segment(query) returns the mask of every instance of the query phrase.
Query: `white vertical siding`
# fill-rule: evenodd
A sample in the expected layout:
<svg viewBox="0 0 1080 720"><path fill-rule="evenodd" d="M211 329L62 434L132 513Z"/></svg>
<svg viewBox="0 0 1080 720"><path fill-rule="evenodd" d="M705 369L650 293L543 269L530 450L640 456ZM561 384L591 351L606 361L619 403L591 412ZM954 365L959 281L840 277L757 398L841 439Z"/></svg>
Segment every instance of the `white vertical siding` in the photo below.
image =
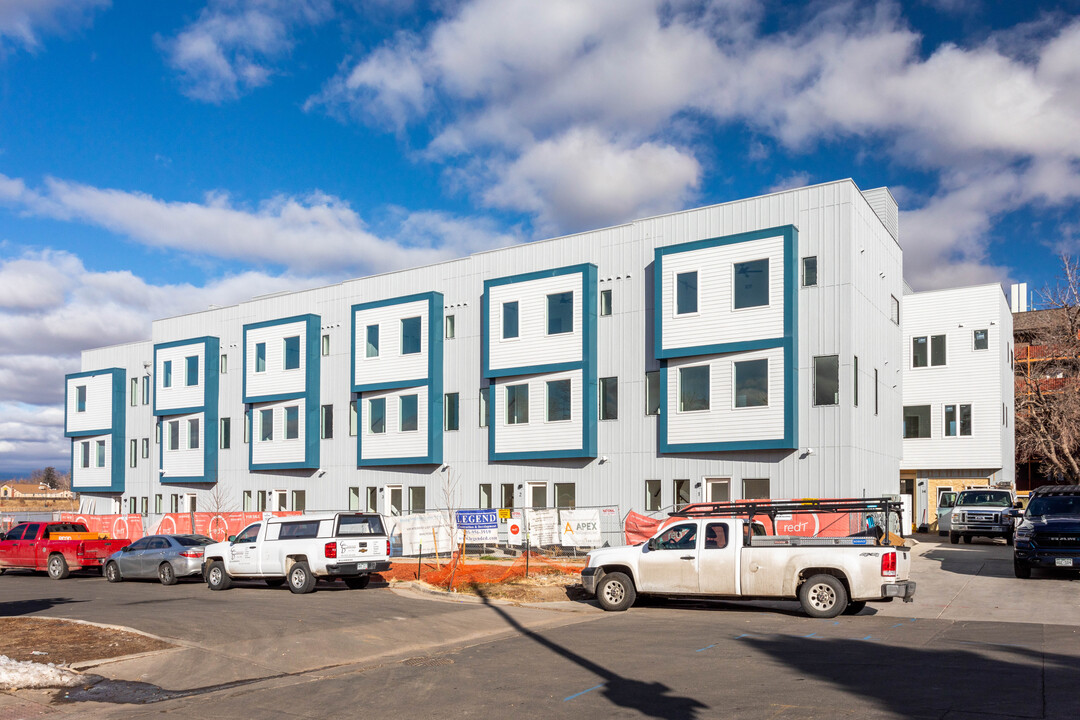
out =
<svg viewBox="0 0 1080 720"><path fill-rule="evenodd" d="M112 427L113 393L113 373L67 379L67 432L79 432L108 429ZM84 412L77 412L77 390L79 386L86 386L86 403Z"/></svg>
<svg viewBox="0 0 1080 720"><path fill-rule="evenodd" d="M491 287L489 295L489 369L498 369L567 362L579 362L582 358L582 273L570 274ZM573 291L573 332L547 335L547 295ZM518 301L519 323L519 337L510 339L502 339L502 303Z"/></svg>
<svg viewBox="0 0 1080 720"><path fill-rule="evenodd" d="M304 392L306 388L306 366L308 361L306 347L306 322L300 321L294 323L275 325L250 330L247 334L246 364L247 394L252 397L290 393ZM284 338L299 336L300 350L299 368L284 370ZM256 344L266 342L266 371L256 373Z"/></svg>
<svg viewBox="0 0 1080 720"><path fill-rule="evenodd" d="M494 387L493 397L496 405L495 419L496 429L496 453L536 452L581 449L583 434L583 388L582 371L576 370L567 372L547 373L500 379ZM563 421L547 421L547 382L564 379L571 380L571 419ZM506 386L528 384L529 404L529 423L507 424Z"/></svg>
<svg viewBox="0 0 1080 720"><path fill-rule="evenodd" d="M357 311L355 316L356 339L354 380L356 385L366 385L388 382L425 379L428 373L429 305L427 300L391 305ZM402 319L421 317L420 353L402 355ZM366 330L369 325L379 325L379 356L370 358L366 355Z"/></svg>
<svg viewBox="0 0 1080 720"><path fill-rule="evenodd" d="M441 422L441 418L430 418L428 406L429 391L426 386L415 387L367 392L361 393L360 400L362 404L360 421L362 425L359 430L363 433L361 447L363 459L383 459L427 456L428 422ZM401 431L401 421L400 398L409 395L417 395L417 429L413 431ZM370 425L369 400L381 398L386 399L385 414L385 433L371 433Z"/></svg>
<svg viewBox="0 0 1080 720"><path fill-rule="evenodd" d="M206 368L205 345L202 341L192 344L165 348L158 351L155 371L156 403L158 410L167 410L200 407L204 404ZM198 360L198 370L197 385L187 386L186 358L190 356L196 356ZM164 387L164 364L167 360L172 363L171 387Z"/></svg>

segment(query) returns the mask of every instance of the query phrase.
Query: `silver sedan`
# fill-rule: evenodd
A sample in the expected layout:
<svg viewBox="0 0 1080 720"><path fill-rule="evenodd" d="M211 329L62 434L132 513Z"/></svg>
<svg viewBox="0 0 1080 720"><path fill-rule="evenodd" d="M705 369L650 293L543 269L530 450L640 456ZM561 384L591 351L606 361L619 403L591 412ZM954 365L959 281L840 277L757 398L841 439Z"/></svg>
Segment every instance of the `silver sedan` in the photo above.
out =
<svg viewBox="0 0 1080 720"><path fill-rule="evenodd" d="M157 578L164 585L175 585L178 578L201 574L205 546L215 543L210 537L198 535L154 535L142 538L114 553L106 561L103 572L108 582L118 582L128 579L148 579Z"/></svg>

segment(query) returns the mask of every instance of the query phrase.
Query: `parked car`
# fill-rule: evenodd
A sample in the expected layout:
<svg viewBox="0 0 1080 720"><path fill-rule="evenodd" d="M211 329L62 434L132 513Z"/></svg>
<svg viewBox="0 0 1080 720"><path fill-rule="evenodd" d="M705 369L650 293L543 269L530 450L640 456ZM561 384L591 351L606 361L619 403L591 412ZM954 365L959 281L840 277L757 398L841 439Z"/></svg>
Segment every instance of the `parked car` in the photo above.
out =
<svg viewBox="0 0 1080 720"><path fill-rule="evenodd" d="M274 517L252 524L227 541L208 546L205 551L205 578L211 591L229 588L233 579L260 578L273 588L287 582L293 593L313 592L317 578L342 578L350 589L366 588L371 573L389 569L390 543L380 515L370 513L322 513L285 517Z"/></svg>
<svg viewBox="0 0 1080 720"><path fill-rule="evenodd" d="M214 539L201 535L155 535L142 538L114 553L108 558L104 566L105 577L110 583L130 579L157 579L164 585L175 585L180 577L201 576L205 547L215 543Z"/></svg>
<svg viewBox="0 0 1080 720"><path fill-rule="evenodd" d="M1067 486L1043 486L1032 492L1021 521L1015 532L1014 572L1017 578L1030 578L1032 568L1080 568L1080 485Z"/></svg>
<svg viewBox="0 0 1080 720"><path fill-rule="evenodd" d="M71 572L87 568L98 568L110 554L130 543L128 539L108 539L107 535L89 532L83 523L53 522L31 522L17 525L0 538L0 572L10 569L46 570L52 579L66 579Z"/></svg>
<svg viewBox="0 0 1080 720"><path fill-rule="evenodd" d="M952 509L949 536L950 544L958 544L962 536L965 543L970 543L974 537L1004 538L1009 545L1013 544L1014 534L1015 514L1011 512L1014 501L1011 490L985 489L971 489L960 492Z"/></svg>

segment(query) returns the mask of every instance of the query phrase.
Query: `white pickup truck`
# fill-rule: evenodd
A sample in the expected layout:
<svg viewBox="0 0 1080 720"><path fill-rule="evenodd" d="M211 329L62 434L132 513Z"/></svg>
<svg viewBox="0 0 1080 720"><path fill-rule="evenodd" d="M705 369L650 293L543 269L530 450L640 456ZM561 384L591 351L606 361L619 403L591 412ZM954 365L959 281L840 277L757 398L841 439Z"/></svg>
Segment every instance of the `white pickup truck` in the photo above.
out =
<svg viewBox="0 0 1080 720"><path fill-rule="evenodd" d="M915 595L915 583L907 579L911 563L908 547L880 545L875 533L854 537L810 537L761 535L763 524L738 517L713 517L708 516L679 518L643 544L594 550L588 554L588 565L582 572L583 587L607 610L620 611L629 608L639 594L752 599L798 599L808 616L828 619L844 612L855 614L863 609L867 601L888 601L897 596L910 603Z"/></svg>
<svg viewBox="0 0 1080 720"><path fill-rule="evenodd" d="M284 517L273 517L250 525L237 535L205 548L203 574L210 590L226 590L234 579L262 579L273 588L287 582L292 593L307 593L314 590L317 578L341 578L350 589L366 588L372 572L389 570L390 545L380 515L367 513L324 513Z"/></svg>

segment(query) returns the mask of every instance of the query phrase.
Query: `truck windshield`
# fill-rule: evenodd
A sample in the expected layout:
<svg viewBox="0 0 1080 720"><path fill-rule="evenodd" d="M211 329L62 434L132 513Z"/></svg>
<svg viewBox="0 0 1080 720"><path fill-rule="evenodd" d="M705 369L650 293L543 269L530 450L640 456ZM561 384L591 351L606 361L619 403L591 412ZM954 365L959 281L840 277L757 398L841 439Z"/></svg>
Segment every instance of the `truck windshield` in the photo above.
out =
<svg viewBox="0 0 1080 720"><path fill-rule="evenodd" d="M381 519L378 515L343 515L339 517L338 535L342 536L347 535L360 535L367 536L384 534L383 525Z"/></svg>
<svg viewBox="0 0 1080 720"><path fill-rule="evenodd" d="M957 502L958 506L1010 507L1011 503L1011 498L1008 492L974 491L967 491L960 493Z"/></svg>
<svg viewBox="0 0 1080 720"><path fill-rule="evenodd" d="M1080 515L1080 496L1041 496L1032 499L1026 511L1027 517L1037 517L1049 515Z"/></svg>

